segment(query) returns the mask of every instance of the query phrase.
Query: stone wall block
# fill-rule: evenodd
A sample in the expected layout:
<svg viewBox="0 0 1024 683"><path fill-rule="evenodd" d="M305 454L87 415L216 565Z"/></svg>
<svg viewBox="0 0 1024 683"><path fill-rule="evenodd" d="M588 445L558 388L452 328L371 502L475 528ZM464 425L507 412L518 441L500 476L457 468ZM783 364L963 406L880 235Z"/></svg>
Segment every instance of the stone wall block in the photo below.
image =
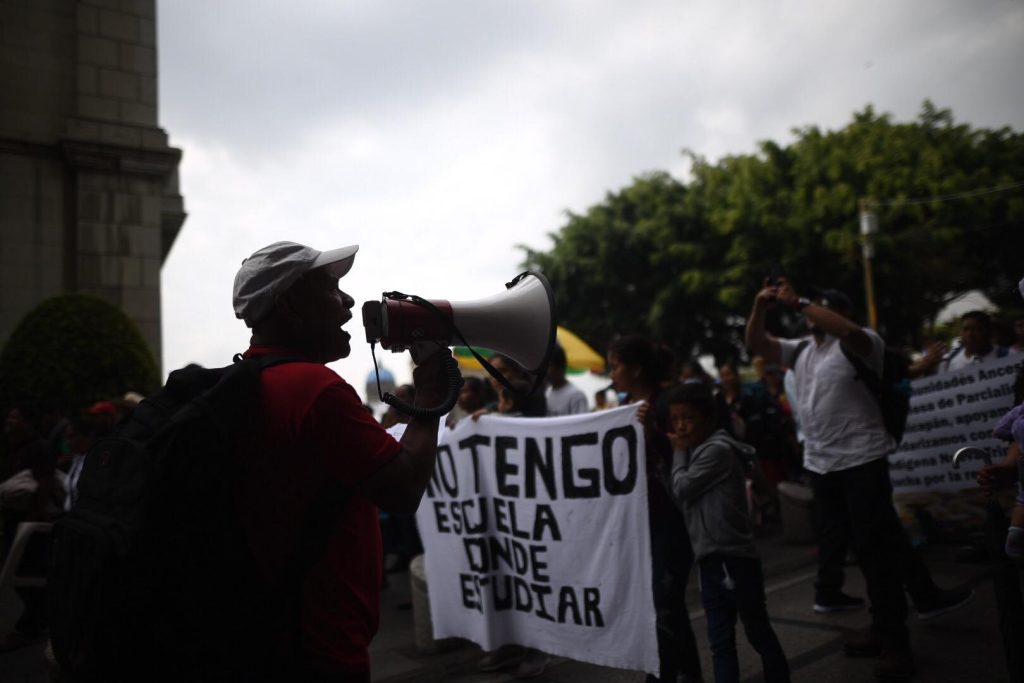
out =
<svg viewBox="0 0 1024 683"><path fill-rule="evenodd" d="M111 124L102 124L100 128L100 141L111 144L129 147L141 147L141 129L133 126L126 126Z"/></svg>
<svg viewBox="0 0 1024 683"><path fill-rule="evenodd" d="M23 157L17 157L10 155L0 155L0 197L30 197L35 189L35 184L32 179L35 172L31 161ZM6 214L6 204L4 204L5 210Z"/></svg>
<svg viewBox="0 0 1024 683"><path fill-rule="evenodd" d="M0 107L0 129L7 137L20 137L31 140L37 140L40 136L38 132L39 116L34 112L23 109Z"/></svg>
<svg viewBox="0 0 1024 683"><path fill-rule="evenodd" d="M14 312L14 314L3 316L8 320L12 321L11 329L5 331L4 338L8 336L19 321L40 302L36 292L31 288L23 286L12 286L0 289L0 305L5 313Z"/></svg>
<svg viewBox="0 0 1024 683"><path fill-rule="evenodd" d="M129 253L133 255L147 257L159 257L161 254L161 249L160 228L156 226L139 226L132 229L130 242L131 246Z"/></svg>
<svg viewBox="0 0 1024 683"><path fill-rule="evenodd" d="M144 127L151 126L155 126L157 122L157 111L155 106L152 106L130 102L120 102L120 120L125 123Z"/></svg>
<svg viewBox="0 0 1024 683"><path fill-rule="evenodd" d="M101 256L97 254L87 253L79 253L77 256L77 276L79 289L88 289L100 287L100 268Z"/></svg>
<svg viewBox="0 0 1024 683"><path fill-rule="evenodd" d="M137 224L142 222L142 198L135 194L119 193L114 196L114 221L119 224Z"/></svg>
<svg viewBox="0 0 1024 683"><path fill-rule="evenodd" d="M33 200L31 196L23 194L15 196L6 196L4 203L4 218L8 221L24 226L22 230L31 224L33 217Z"/></svg>
<svg viewBox="0 0 1024 683"><path fill-rule="evenodd" d="M84 95L80 95L77 99L77 114L83 118L107 121L117 121L119 114L118 103L109 99ZM102 137L102 126L98 132Z"/></svg>
<svg viewBox="0 0 1024 683"><path fill-rule="evenodd" d="M97 95L99 90L98 83L98 67L90 65L77 65L77 93L87 95Z"/></svg>
<svg viewBox="0 0 1024 683"><path fill-rule="evenodd" d="M141 259L129 256L120 258L121 274L121 282L122 286L127 287L138 288L142 286L142 281L143 275Z"/></svg>
<svg viewBox="0 0 1024 683"><path fill-rule="evenodd" d="M142 146L146 148L151 148L162 149L168 147L168 136L164 130L157 128L147 128L142 130Z"/></svg>
<svg viewBox="0 0 1024 683"><path fill-rule="evenodd" d="M3 44L0 44L0 65L7 67L15 67L28 68L32 66L32 59L33 55L31 51L16 49L12 49Z"/></svg>
<svg viewBox="0 0 1024 683"><path fill-rule="evenodd" d="M99 11L99 32L101 36L114 39L119 41L133 43L139 41L139 19L134 16L117 11L103 9Z"/></svg>
<svg viewBox="0 0 1024 683"><path fill-rule="evenodd" d="M95 140L99 138L99 125L95 121L91 121L75 118L68 118L65 123L65 137L78 140Z"/></svg>
<svg viewBox="0 0 1024 683"><path fill-rule="evenodd" d="M160 258L150 258L146 257L139 260L142 265L142 286L148 288L159 288L161 283L161 270L162 264Z"/></svg>
<svg viewBox="0 0 1024 683"><path fill-rule="evenodd" d="M77 3L76 10L76 21L79 34L95 36L99 34L98 12L97 8L81 3Z"/></svg>
<svg viewBox="0 0 1024 683"><path fill-rule="evenodd" d="M130 44L122 44L118 46L119 54L119 66L124 71L145 76L156 76L157 66L156 50L152 47Z"/></svg>
<svg viewBox="0 0 1024 683"><path fill-rule="evenodd" d="M63 223L64 210L63 201L47 199L40 194L37 204L37 216L41 242L45 244L60 247L63 243L63 234L64 230Z"/></svg>
<svg viewBox="0 0 1024 683"><path fill-rule="evenodd" d="M119 5L120 11L149 19L155 19L156 15L155 0L120 0Z"/></svg>
<svg viewBox="0 0 1024 683"><path fill-rule="evenodd" d="M60 266L43 268L38 271L38 282L39 286L47 298L58 295L66 291L64 280L64 271L61 262Z"/></svg>
<svg viewBox="0 0 1024 683"><path fill-rule="evenodd" d="M118 43L104 38L81 35L78 38L78 57L79 63L111 68L116 68L118 64Z"/></svg>
<svg viewBox="0 0 1024 683"><path fill-rule="evenodd" d="M77 226L78 244L78 249L81 254L89 254L96 255L108 252L108 242L106 225L87 222L82 222Z"/></svg>
<svg viewBox="0 0 1024 683"><path fill-rule="evenodd" d="M159 321L159 293L153 290L138 288L124 288L122 295L123 307L126 313L137 321Z"/></svg>
<svg viewBox="0 0 1024 683"><path fill-rule="evenodd" d="M160 226L161 222L162 206L162 197L157 194L141 197L141 223L146 226Z"/></svg>
<svg viewBox="0 0 1024 683"><path fill-rule="evenodd" d="M28 27L27 15L17 19L23 25L19 26L12 26L3 32L3 37L4 45L9 48L19 48L25 50L39 50L42 41L46 41L47 37L43 34L39 34L29 28ZM18 13L7 13L12 17L4 16L5 24L17 17Z"/></svg>
<svg viewBox="0 0 1024 683"><path fill-rule="evenodd" d="M37 245L32 241L19 241L6 243L0 261L3 265L5 270L25 264L32 265L37 254Z"/></svg>
<svg viewBox="0 0 1024 683"><path fill-rule="evenodd" d="M99 69L99 87L101 95L122 100L137 101L141 98L140 77L134 74L111 69Z"/></svg>
<svg viewBox="0 0 1024 683"><path fill-rule="evenodd" d="M110 197L106 192L84 191L79 193L77 205L78 213L78 220L86 222L104 222L109 221L111 215L110 210Z"/></svg>
<svg viewBox="0 0 1024 683"><path fill-rule="evenodd" d="M149 344L150 349L158 363L162 363L161 354L161 334L159 318L160 314L159 299L153 304L152 302L149 306L151 316L153 316L151 320L146 320L138 321L138 326L144 337Z"/></svg>
<svg viewBox="0 0 1024 683"><path fill-rule="evenodd" d="M113 10L119 10L120 6L120 0L80 0L80 3L98 8Z"/></svg>
<svg viewBox="0 0 1024 683"><path fill-rule="evenodd" d="M16 282L35 290L35 272L38 267L29 260L23 260L16 262L4 262L5 279L10 282ZM39 303L42 299L36 298L35 303ZM39 293L35 292L38 298Z"/></svg>
<svg viewBox="0 0 1024 683"><path fill-rule="evenodd" d="M116 288L120 287L121 281L121 260L119 256L111 255L101 255L99 260L100 268L100 286Z"/></svg>
<svg viewBox="0 0 1024 683"><path fill-rule="evenodd" d="M79 191L93 191L112 192L117 190L120 185L120 179L109 174L94 172L80 172L77 176Z"/></svg>
<svg viewBox="0 0 1024 683"><path fill-rule="evenodd" d="M107 227L110 238L110 253L120 255L126 255L131 253L131 232L135 229L134 226L118 225L111 225Z"/></svg>
<svg viewBox="0 0 1024 683"><path fill-rule="evenodd" d="M41 285L44 279L43 272L49 270L61 270L63 265L63 255L62 250L59 244L45 243L37 246L33 264L34 276L34 281Z"/></svg>
<svg viewBox="0 0 1024 683"><path fill-rule="evenodd" d="M140 102L149 106L156 107L158 103L158 93L157 80L155 76L152 77L142 76L139 81L140 89Z"/></svg>
<svg viewBox="0 0 1024 683"><path fill-rule="evenodd" d="M31 10L24 12L28 28L33 31L43 34L60 34L64 24L64 17L48 8L41 6L45 3L34 3Z"/></svg>
<svg viewBox="0 0 1024 683"><path fill-rule="evenodd" d="M139 37L138 41L140 45L156 47L156 24L154 20L148 19L139 19Z"/></svg>

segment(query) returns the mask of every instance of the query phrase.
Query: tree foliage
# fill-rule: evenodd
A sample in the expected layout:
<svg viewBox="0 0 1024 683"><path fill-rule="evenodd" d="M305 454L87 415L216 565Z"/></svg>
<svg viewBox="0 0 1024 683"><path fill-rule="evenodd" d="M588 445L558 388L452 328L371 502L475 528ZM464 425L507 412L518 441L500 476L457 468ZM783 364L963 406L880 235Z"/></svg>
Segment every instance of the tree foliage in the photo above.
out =
<svg viewBox="0 0 1024 683"><path fill-rule="evenodd" d="M973 129L926 101L916 122L899 123L867 106L841 131L823 131L813 126L794 130L795 141L788 145L762 141L754 154L728 156L714 163L691 154L691 179L684 183L662 172L646 174L579 215L571 213L546 252L525 247L525 266L542 270L554 286L561 322L600 350L615 333L638 332L669 344L680 356L709 352L719 360L744 355L741 330L755 293L774 264L780 264L797 287L825 286L843 289L857 305L856 317L866 321L859 216L861 199L870 202L881 226L875 238L874 281L881 333L893 344L914 344L948 301L967 291L979 289L998 305L1014 305L1014 284L1022 273L1019 256L1024 250L1024 150L1024 136L1009 129ZM775 325L793 325L792 316L782 315Z"/></svg>
<svg viewBox="0 0 1024 683"><path fill-rule="evenodd" d="M150 392L160 386L158 366L136 325L118 308L98 298L77 294L68 294L46 300L25 316L11 335L0 356L0 406L7 407L17 401L26 399L51 401L70 410L82 409L97 400L123 395L127 391Z"/></svg>

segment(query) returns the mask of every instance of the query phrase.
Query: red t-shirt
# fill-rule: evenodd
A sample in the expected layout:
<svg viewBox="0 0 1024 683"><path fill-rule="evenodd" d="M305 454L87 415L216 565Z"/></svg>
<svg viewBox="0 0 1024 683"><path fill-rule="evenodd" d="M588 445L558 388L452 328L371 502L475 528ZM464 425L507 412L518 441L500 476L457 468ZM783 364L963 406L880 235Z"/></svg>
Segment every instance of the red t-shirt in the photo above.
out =
<svg viewBox="0 0 1024 683"><path fill-rule="evenodd" d="M354 389L333 371L317 362L292 362L271 367L262 372L260 413L255 431L240 453L240 503L242 516L256 560L265 578L277 576L290 566L308 506L329 476L352 492L330 538L324 558L314 567L304 587L302 624L305 642L315 666L330 671L362 672L369 669L368 645L378 629L382 554L378 507L359 493L359 485L398 453L400 446L365 409ZM277 355L290 358L297 355L286 350L251 346L245 356Z"/></svg>

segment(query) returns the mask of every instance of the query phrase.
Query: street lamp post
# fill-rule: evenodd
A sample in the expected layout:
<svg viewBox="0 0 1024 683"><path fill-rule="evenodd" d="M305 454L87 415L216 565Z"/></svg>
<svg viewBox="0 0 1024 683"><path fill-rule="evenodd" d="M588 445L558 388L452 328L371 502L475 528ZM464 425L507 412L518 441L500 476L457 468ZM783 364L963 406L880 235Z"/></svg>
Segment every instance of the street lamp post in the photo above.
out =
<svg viewBox="0 0 1024 683"><path fill-rule="evenodd" d="M864 198L860 202L860 229L862 240L862 254L865 288L866 303L869 326L873 329L877 329L877 312L875 302L873 282L872 260L874 255L873 237L878 231L878 217L870 208L870 202Z"/></svg>

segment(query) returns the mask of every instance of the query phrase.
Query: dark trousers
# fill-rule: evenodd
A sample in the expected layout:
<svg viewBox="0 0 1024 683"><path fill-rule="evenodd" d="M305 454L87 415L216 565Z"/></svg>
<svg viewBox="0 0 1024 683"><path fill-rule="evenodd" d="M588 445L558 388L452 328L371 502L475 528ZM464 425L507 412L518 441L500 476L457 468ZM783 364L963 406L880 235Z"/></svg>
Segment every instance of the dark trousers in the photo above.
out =
<svg viewBox="0 0 1024 683"><path fill-rule="evenodd" d="M915 605L918 606L934 598L940 590L934 581L930 571L918 552L914 549L904 529L901 541L900 562L902 580L906 591ZM815 586L820 595L834 594L842 589L845 579L843 568L844 560L851 540L849 528L845 531L844 545L841 551L837 549L828 557L819 556L817 580Z"/></svg>
<svg viewBox="0 0 1024 683"><path fill-rule="evenodd" d="M903 591L904 563L912 549L895 512L887 458L880 458L868 463L845 470L813 475L812 479L819 527L818 532L819 569L818 588L823 591L842 585L842 565L850 542L856 552L865 579L873 617L872 627L893 647L907 646L909 639L906 623L907 607Z"/></svg>
<svg viewBox="0 0 1024 683"><path fill-rule="evenodd" d="M769 683L789 682L789 667L781 645L771 625L767 611L761 560L712 555L700 560L700 578L702 602L706 613L708 635L714 663L714 678L717 683L737 683L739 679L739 665L736 647L735 627L738 618L743 624L747 640L761 657L765 680Z"/></svg>
<svg viewBox="0 0 1024 683"><path fill-rule="evenodd" d="M685 602L686 588L694 558L693 552L682 515L677 511L651 523L653 595L656 613L656 624L660 669L660 677L648 676L648 681L675 681L678 674L685 674L698 679L702 676L699 653Z"/></svg>

